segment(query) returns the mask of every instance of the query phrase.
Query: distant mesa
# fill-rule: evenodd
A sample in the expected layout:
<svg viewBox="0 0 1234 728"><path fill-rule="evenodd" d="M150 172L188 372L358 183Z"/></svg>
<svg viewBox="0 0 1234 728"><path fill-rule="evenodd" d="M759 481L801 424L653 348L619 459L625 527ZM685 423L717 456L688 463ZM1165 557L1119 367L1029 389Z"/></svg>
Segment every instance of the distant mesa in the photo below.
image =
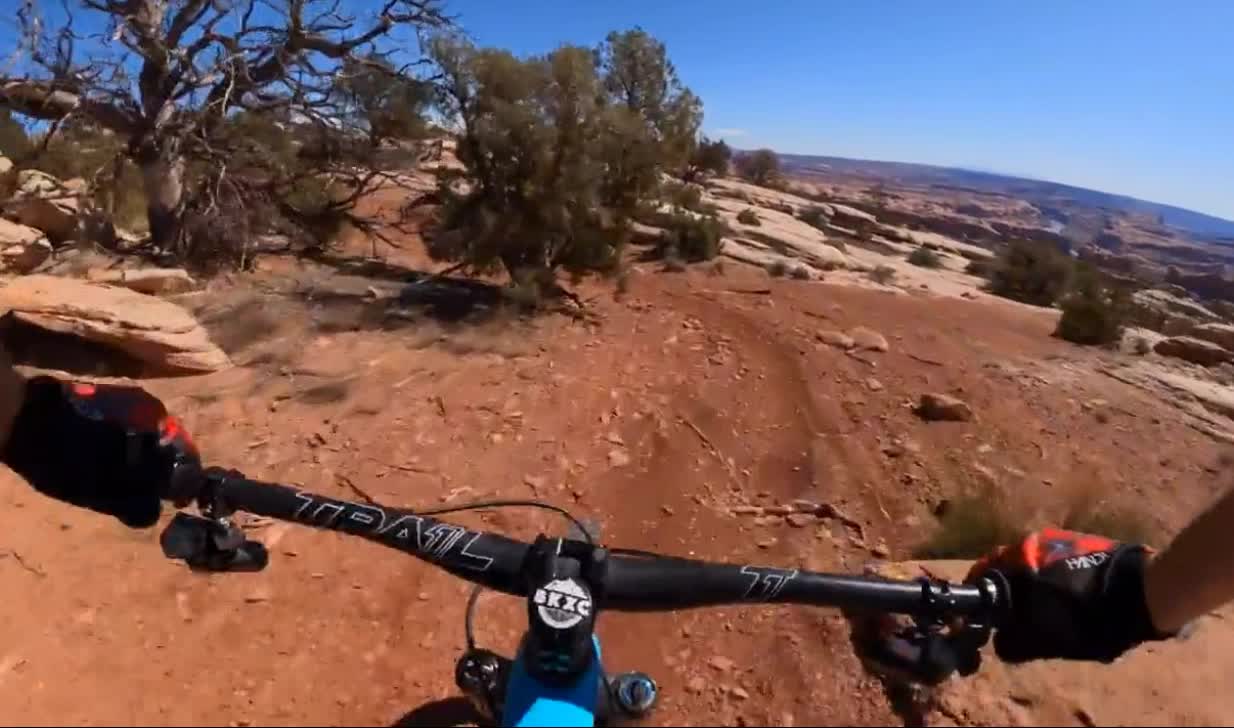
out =
<svg viewBox="0 0 1234 728"><path fill-rule="evenodd" d="M1180 229L1219 244L1234 244L1234 221L1170 205L1058 183L972 170L911 163L853 159L838 157L788 154L780 154L781 165L792 174L807 176L812 173L843 174L893 180L902 184L917 184L973 190L980 193L1014 195L1038 205L1047 205L1062 198L1082 205L1156 217L1165 225Z"/></svg>

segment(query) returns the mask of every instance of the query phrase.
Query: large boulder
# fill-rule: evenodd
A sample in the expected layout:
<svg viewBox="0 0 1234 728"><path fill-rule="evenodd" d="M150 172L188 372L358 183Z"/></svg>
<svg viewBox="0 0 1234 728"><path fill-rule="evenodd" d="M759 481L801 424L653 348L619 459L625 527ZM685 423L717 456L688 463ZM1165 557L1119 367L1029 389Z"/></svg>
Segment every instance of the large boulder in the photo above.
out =
<svg viewBox="0 0 1234 728"><path fill-rule="evenodd" d="M1177 358L1196 364L1204 366L1215 366L1222 363L1234 360L1234 354L1217 344L1205 340L1184 336L1163 339L1154 346L1154 351L1161 355Z"/></svg>
<svg viewBox="0 0 1234 728"><path fill-rule="evenodd" d="M29 272L47 260L53 250L40 230L6 220L0 218L0 272L24 274Z"/></svg>
<svg viewBox="0 0 1234 728"><path fill-rule="evenodd" d="M171 302L127 289L80 280L42 275L31 275L15 279L0 289L0 314L12 316L19 321L49 331L74 336L119 350L144 364L150 374L172 374L216 371L231 366L227 355L211 341L206 331L187 311Z"/></svg>
<svg viewBox="0 0 1234 728"><path fill-rule="evenodd" d="M43 231L52 242L60 242L76 238L80 203L80 193L65 185L53 176L38 170L28 169L19 171L16 181L16 191L12 199L7 205L9 216L19 223Z"/></svg>
<svg viewBox="0 0 1234 728"><path fill-rule="evenodd" d="M1195 326L1190 332L1189 336L1217 344L1228 351L1234 352L1234 325L1219 323L1208 323Z"/></svg>

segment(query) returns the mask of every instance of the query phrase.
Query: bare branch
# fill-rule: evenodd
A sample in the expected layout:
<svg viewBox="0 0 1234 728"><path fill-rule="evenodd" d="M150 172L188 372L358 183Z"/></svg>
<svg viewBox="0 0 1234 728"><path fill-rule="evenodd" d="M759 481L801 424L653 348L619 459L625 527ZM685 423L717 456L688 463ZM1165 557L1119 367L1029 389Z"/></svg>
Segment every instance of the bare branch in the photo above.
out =
<svg viewBox="0 0 1234 728"><path fill-rule="evenodd" d="M0 79L0 103L23 115L46 120L54 120L79 110L104 126L119 133L128 133L137 126L137 118L115 105L97 102L81 96L73 91L58 87L52 82L47 82Z"/></svg>

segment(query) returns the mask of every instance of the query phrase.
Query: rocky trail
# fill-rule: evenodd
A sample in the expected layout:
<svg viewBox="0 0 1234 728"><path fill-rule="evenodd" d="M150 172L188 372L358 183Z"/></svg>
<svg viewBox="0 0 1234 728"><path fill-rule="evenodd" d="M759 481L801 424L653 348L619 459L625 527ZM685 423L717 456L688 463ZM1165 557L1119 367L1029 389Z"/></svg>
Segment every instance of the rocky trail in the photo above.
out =
<svg viewBox="0 0 1234 728"><path fill-rule="evenodd" d="M1097 371L1097 356L1050 338L1050 315L982 302L768 278L744 268L725 274L637 275L620 302L607 287L583 290L596 322L555 317L458 323L374 315L387 302L361 289L308 300L285 294L268 271L183 298L237 366L206 376L151 381L151 387L183 415L209 461L349 499L362 492L391 505L424 506L495 496L541 498L598 520L606 543L691 556L852 572L883 558L904 559L931 530L939 503L987 486L1029 496L1041 520L1057 518L1072 490L1098 488L1109 503L1147 504L1156 530L1167 536L1223 487L1222 444L1186 424L1185 413ZM452 682L468 586L401 554L365 542L282 524L251 522L250 531L271 546L272 565L261 574L199 576L161 558L154 531L134 533L102 518L50 503L7 475L0 486L0 575L8 597L0 603L0 698L6 723L400 723L468 721ZM835 611L779 608L704 610L667 615L603 615L600 631L610 669L642 668L660 679L665 695L655 723L899 724L904 719L852 654L847 625ZM1160 672L1153 693L1134 693L1099 668L993 669L974 680L947 687L930 723L1136 722L1156 716L1187 723L1229 720L1234 712L1214 688L1200 703L1185 699L1234 669L1225 621L1215 620L1199 638L1136 660L1198 660L1197 673ZM493 595L480 602L479 640L497 649L512 650L524 618L518 602ZM561 524L516 510L459 518L526 538ZM912 411L923 393L944 393L970 404L971 422L925 422ZM843 518L771 516L798 498L826 504ZM887 351L858 332L860 326L882 335ZM846 349L832 331L869 344Z"/></svg>
<svg viewBox="0 0 1234 728"><path fill-rule="evenodd" d="M990 252L939 234L879 222L869 212L719 179L705 194L732 227L720 260L674 274L637 262L621 295L611 284L585 280L577 289L588 315L521 318L502 311L493 286L437 280L417 234L404 232L403 248L378 261L359 235L316 262L266 255L256 271L197 282L180 271L129 270L124 259L102 261L65 242L74 207L21 206L27 228L3 229L6 272L22 275L0 287L7 342L21 360L48 368L86 360L90 377L183 375L143 381L184 419L208 462L329 495L418 508L490 498L539 498L597 522L605 544L702 558L845 572L900 569L937 527L936 515L967 496L1005 499L1026 527L1059 522L1080 503L1140 513L1159 544L1229 485L1234 341L1218 314L1166 290L1143 296L1142 347L1134 354L1079 348L1051 337L1058 314L990 297L964 268ZM201 575L162 558L155 529L143 532L47 500L4 470L0 477L0 724L436 724L473 722L453 683L468 585L398 552L336 534L249 518L243 526L271 549L271 567L258 574ZM1234 673L1234 634L1227 611L1202 620L1191 640L1143 649L1111 668L1051 663L1011 669L990 658L979 676L952 682L910 706L860 666L839 612L766 606L600 618L608 669L648 671L664 688L655 724L1056 724L1223 723L1234 719L1223 680ZM493 594L480 601L480 643L510 653L526 623L523 604ZM489 510L457 520L523 538L565 531L561 520L525 510ZM909 265L903 255L927 245L941 257L937 271ZM406 193L392 189L365 202L393 215ZM817 207L823 217L808 225L801 214ZM798 280L767 275L780 264ZM760 224L737 221L752 206Z"/></svg>

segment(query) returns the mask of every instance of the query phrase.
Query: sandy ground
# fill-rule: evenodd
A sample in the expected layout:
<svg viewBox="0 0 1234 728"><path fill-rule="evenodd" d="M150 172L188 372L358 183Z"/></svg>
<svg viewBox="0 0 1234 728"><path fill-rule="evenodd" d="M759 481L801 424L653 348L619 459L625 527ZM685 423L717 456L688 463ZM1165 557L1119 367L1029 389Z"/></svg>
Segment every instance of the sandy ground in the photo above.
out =
<svg viewBox="0 0 1234 728"><path fill-rule="evenodd" d="M1192 428L1178 409L1098 372L1102 356L1050 338L1050 315L986 301L781 280L731 264L726 275L640 273L620 301L606 285L583 284L594 322L558 316L449 324L424 316L391 319L385 293L406 271L370 265L352 279L279 263L187 299L239 365L214 376L149 383L186 419L208 461L337 496L354 497L350 484L389 504L414 507L491 496L539 497L600 521L609 544L699 557L859 571L883 540L894 558L906 557L934 526L932 512L941 500L992 486L1032 504L1038 520L1057 519L1077 490L1144 511L1163 540L1226 486L1219 443ZM47 501L7 473L0 481L0 723L428 724L469 720L454 699L453 664L462 647L462 613L468 586L403 555L362 541L278 523L252 531L272 548L272 564L261 574L202 576L161 558L156 531L132 532L109 520ZM655 723L899 724L905 721L853 657L844 621L827 610L781 607L602 617L600 630L609 669L643 669L660 679L664 697ZM1201 638L1164 649L1132 679L1095 667L1052 664L1019 671L993 670L952 688L931 722L1230 722L1234 704L1221 680L1234 673L1228 622L1215 619ZM867 544L853 543L839 526L758 525L728 511L735 504L784 502L800 496L832 503L865 524ZM494 596L481 603L480 641L509 651L526 619L519 602ZM910 409L922 392L945 392L967 399L978 416L973 423L922 423ZM854 356L817 341L816 333L861 325L885 334L891 350ZM525 537L562 526L539 516L509 510L466 521ZM882 448L896 438L920 444L918 452L890 458ZM720 672L708 662L729 657L736 666Z"/></svg>

